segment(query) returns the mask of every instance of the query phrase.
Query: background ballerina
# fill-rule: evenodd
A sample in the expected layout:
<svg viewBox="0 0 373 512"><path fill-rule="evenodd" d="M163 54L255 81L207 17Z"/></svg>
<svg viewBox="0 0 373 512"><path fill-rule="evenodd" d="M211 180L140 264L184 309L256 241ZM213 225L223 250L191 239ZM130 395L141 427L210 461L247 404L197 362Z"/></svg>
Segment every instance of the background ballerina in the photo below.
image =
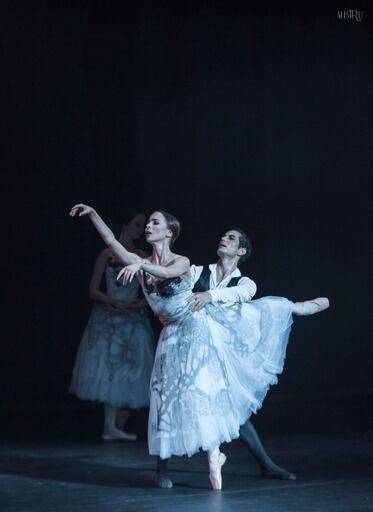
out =
<svg viewBox="0 0 373 512"><path fill-rule="evenodd" d="M70 388L70 392L76 394L80 399L100 402L104 404L104 422L103 439L107 441L120 440L136 440L137 436L123 431L123 427L129 415L129 409L137 409L149 406L149 384L154 355L155 339L146 309L147 304L144 297L139 297L139 283L135 280L124 287L116 278L122 265L109 247L102 251L97 258L89 289L90 298L95 301L88 323L84 331L75 362ZM145 222L145 215L141 213L135 215L123 224L118 242L143 258L147 254L134 244L143 234ZM104 277L106 287L104 292L101 285Z"/></svg>

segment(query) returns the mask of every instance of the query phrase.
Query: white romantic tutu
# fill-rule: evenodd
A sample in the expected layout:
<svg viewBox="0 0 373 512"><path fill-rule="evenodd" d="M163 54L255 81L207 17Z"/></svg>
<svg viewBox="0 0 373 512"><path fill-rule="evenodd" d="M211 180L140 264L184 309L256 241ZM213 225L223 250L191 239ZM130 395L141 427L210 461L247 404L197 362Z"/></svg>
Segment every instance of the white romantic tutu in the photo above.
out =
<svg viewBox="0 0 373 512"><path fill-rule="evenodd" d="M239 436L239 427L261 406L270 385L277 384L277 376L283 369L286 349L292 322L292 302L280 297L268 297L242 304L233 303L210 304L200 311L191 313L186 302L191 293L191 281L178 278L170 281L152 292L144 288L148 302L157 315L165 317L173 322L163 329L157 348L150 388L151 392L148 437L150 453L165 458L175 455L192 455L200 449L209 450L224 442L228 442Z"/></svg>
<svg viewBox="0 0 373 512"><path fill-rule="evenodd" d="M149 385L154 356L155 339L145 307L131 314L113 313L98 302L94 306L80 344L73 371L73 375L70 387L70 392L75 394L81 399L108 403L116 407L123 407L135 409L148 406L149 402ZM115 280L119 269L107 264L106 271L106 277L107 291L110 296L118 300L128 300L137 298L139 286L137 280L125 287Z"/></svg>

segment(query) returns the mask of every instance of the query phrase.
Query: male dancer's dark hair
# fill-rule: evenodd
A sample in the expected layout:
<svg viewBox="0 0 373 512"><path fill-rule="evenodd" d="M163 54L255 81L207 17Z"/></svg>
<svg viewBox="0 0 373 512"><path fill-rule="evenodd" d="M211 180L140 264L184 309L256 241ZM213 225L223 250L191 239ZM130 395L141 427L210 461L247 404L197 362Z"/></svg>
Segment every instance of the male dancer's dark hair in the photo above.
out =
<svg viewBox="0 0 373 512"><path fill-rule="evenodd" d="M241 228L235 227L231 227L230 230L233 230L238 232L240 236L239 244L239 248L244 248L246 249L246 253L242 256L240 258L238 264L245 263L243 262L247 261L250 256L252 252L252 248L253 248L251 239L249 237Z"/></svg>

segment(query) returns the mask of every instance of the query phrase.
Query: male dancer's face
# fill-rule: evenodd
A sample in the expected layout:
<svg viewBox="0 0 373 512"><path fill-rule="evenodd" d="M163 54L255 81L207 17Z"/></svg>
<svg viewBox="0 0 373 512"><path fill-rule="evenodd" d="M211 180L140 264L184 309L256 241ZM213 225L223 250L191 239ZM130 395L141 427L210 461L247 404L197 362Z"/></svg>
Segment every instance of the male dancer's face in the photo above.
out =
<svg viewBox="0 0 373 512"><path fill-rule="evenodd" d="M233 230L228 230L221 238L218 247L217 253L220 258L227 257L235 258L236 257L241 256L242 248L239 247L240 243L240 235L237 231Z"/></svg>

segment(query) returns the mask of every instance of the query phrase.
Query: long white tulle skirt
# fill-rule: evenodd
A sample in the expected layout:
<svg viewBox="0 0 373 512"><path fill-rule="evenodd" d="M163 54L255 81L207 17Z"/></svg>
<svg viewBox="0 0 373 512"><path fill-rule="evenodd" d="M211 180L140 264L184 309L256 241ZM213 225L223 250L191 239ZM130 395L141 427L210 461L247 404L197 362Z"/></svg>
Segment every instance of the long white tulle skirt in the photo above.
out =
<svg viewBox="0 0 373 512"><path fill-rule="evenodd" d="M182 318L164 328L159 341L150 386L151 393L148 438L150 453L165 458L175 455L192 455L201 449L208 450L238 437L240 426L261 407L269 387L277 383L277 376L283 369L287 345L292 323L292 303L283 297L266 297L246 304L210 304L201 311L187 314Z"/></svg>

